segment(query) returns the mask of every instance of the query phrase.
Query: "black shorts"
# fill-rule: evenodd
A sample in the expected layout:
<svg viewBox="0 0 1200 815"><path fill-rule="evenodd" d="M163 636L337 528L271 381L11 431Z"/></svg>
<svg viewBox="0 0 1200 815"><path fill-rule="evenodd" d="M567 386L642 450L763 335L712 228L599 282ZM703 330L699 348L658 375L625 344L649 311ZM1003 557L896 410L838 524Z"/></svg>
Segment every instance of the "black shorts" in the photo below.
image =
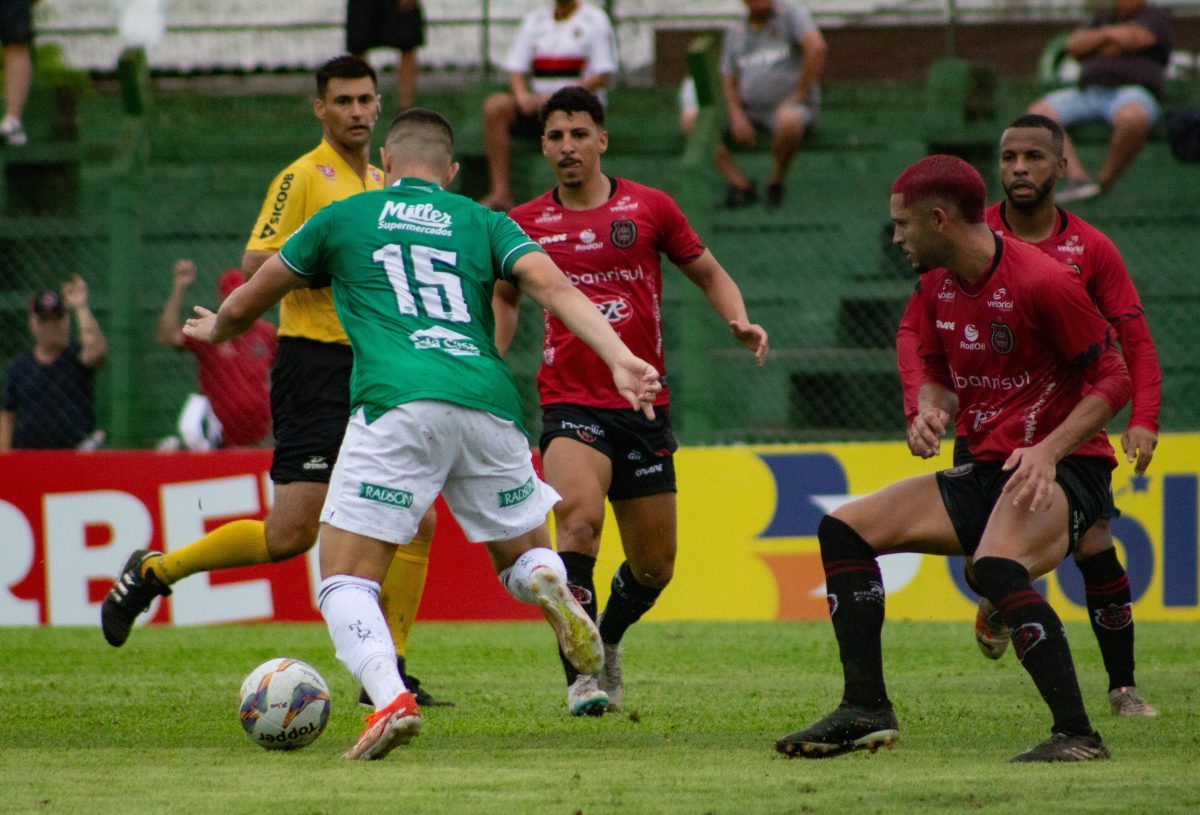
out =
<svg viewBox="0 0 1200 815"><path fill-rule="evenodd" d="M0 43L7 45L31 44L32 40L31 7L31 0L0 0Z"/></svg>
<svg viewBox="0 0 1200 815"><path fill-rule="evenodd" d="M539 113L525 114L518 109L515 121L510 128L510 133L519 137L540 142L544 129Z"/></svg>
<svg viewBox="0 0 1200 815"><path fill-rule="evenodd" d="M973 462L968 446L966 436L956 435L953 456L953 463L956 467ZM1105 506L1098 519L1112 520L1120 517L1120 510L1116 508L1111 486L1111 473L1108 482L1107 494Z"/></svg>
<svg viewBox="0 0 1200 815"><path fill-rule="evenodd" d="M398 8L396 0L348 0L346 19L346 49L353 54L362 54L374 47L395 47L402 51L410 51L425 45L425 30L423 14L419 2L413 10L402 11Z"/></svg>
<svg viewBox="0 0 1200 815"><path fill-rule="evenodd" d="M677 492L673 455L678 446L671 430L668 407L655 407L655 420L647 419L642 413L628 409L601 409L568 404L554 404L545 407L543 413L543 431L540 441L540 449L544 455L551 440L560 437L570 438L585 444L609 458L612 466L612 479L607 498L613 501Z"/></svg>
<svg viewBox="0 0 1200 815"><path fill-rule="evenodd" d="M349 385L353 362L351 346L283 336L279 341L278 351L271 373L271 404L275 442L271 478L277 484L296 482L328 483L350 415Z"/></svg>
<svg viewBox="0 0 1200 815"><path fill-rule="evenodd" d="M1002 470L1003 462L989 461L963 464L936 474L938 488L965 555L973 557L1002 490L1013 473ZM1068 553L1073 550L1079 539L1103 514L1106 506L1111 506L1111 470L1108 461L1099 458L1080 456L1068 456L1058 463L1056 481L1064 490L1068 504Z"/></svg>

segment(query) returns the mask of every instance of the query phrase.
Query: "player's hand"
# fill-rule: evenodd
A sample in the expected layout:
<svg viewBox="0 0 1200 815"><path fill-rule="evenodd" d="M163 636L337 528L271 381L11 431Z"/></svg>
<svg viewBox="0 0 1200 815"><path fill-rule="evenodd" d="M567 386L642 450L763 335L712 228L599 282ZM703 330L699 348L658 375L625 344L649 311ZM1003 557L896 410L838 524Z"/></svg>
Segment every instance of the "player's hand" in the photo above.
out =
<svg viewBox="0 0 1200 815"><path fill-rule="evenodd" d="M757 366L763 366L769 350L767 332L760 325L733 320L727 323L735 339L744 347L754 353Z"/></svg>
<svg viewBox="0 0 1200 815"><path fill-rule="evenodd" d="M736 143L746 146L752 146L755 139L755 132L753 126L742 110L729 113L730 133Z"/></svg>
<svg viewBox="0 0 1200 815"><path fill-rule="evenodd" d="M88 302L88 288L86 283L79 274L75 274L67 281L62 284L61 291L64 302L73 310L86 307Z"/></svg>
<svg viewBox="0 0 1200 815"><path fill-rule="evenodd" d="M182 332L187 336L202 342L213 343L215 334L217 316L215 312L201 306L194 306L195 316L188 319L182 328Z"/></svg>
<svg viewBox="0 0 1200 815"><path fill-rule="evenodd" d="M928 408L923 412L919 412L910 424L908 430L908 445L913 455L928 459L937 456L940 452L940 445L941 439L945 434L950 421L950 414L939 408Z"/></svg>
<svg viewBox="0 0 1200 815"><path fill-rule="evenodd" d="M614 382L619 393L628 400L633 410L639 410L649 419L655 419L654 401L662 386L659 374L653 366L631 354L617 362L612 369Z"/></svg>
<svg viewBox="0 0 1200 815"><path fill-rule="evenodd" d="M1128 461L1135 464L1135 473L1140 475L1146 471L1152 459L1157 442L1157 434L1146 427L1131 425L1126 429L1121 438L1121 444Z"/></svg>
<svg viewBox="0 0 1200 815"><path fill-rule="evenodd" d="M1010 497L1014 505L1020 506L1027 503L1030 512L1047 510L1052 506L1055 492L1057 459L1038 446L1015 449L1001 469L1014 472L1002 490L1002 495Z"/></svg>

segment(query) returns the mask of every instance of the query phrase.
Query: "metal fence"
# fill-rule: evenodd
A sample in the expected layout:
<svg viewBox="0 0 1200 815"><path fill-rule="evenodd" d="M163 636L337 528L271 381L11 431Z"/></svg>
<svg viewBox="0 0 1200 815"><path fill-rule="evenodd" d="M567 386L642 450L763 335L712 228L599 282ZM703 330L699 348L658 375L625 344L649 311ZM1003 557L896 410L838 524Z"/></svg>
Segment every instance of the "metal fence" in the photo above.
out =
<svg viewBox="0 0 1200 815"><path fill-rule="evenodd" d="M678 199L695 228L740 284L753 318L771 331L773 355L762 370L733 341L694 287L668 266L666 270L665 341L679 435L685 444L899 437L904 428L891 339L913 279L888 242L887 186L900 170L929 150L929 127L922 122L924 90L920 85L879 84L832 89L826 98L824 134L799 154L789 185L787 205L778 211L716 209L722 191L706 160L688 164L673 116L671 90L630 89L612 94L608 172L664 188ZM169 290L174 259L190 256L201 269L189 301L213 305L219 271L237 264L266 185L279 168L314 144L318 134L305 97L251 97L181 93L163 96L144 114L121 108L121 96L95 92L79 101L84 127L77 140L50 138L71 129L46 127L24 154L3 153L3 211L0 215L0 359L8 359L30 345L27 302L34 288L55 287L75 272L89 280L94 308L111 344L110 363L98 380L98 419L113 446L151 447L174 432L175 418L196 381L192 359L154 344L154 325ZM1200 302L1195 245L1200 165L1178 165L1160 141L1151 143L1115 192L1078 210L1117 242L1145 301L1164 367L1164 430L1200 428L1200 405L1192 396L1200 382L1193 346ZM540 318L528 303L510 359L527 403L527 428L538 431L533 379L539 359ZM516 154L514 168L530 196L550 183L544 163L533 149ZM1020 112L1037 88L1001 86L989 141L998 134L997 125ZM478 90L466 89L434 101L458 122L477 117ZM52 122L64 101L40 90L38 122ZM464 186L483 168L476 147L466 148ZM770 157L760 152L742 157L747 170L761 178ZM1085 161L1095 164L1106 148L1102 141L1080 143ZM984 155L982 169L993 177L992 157Z"/></svg>

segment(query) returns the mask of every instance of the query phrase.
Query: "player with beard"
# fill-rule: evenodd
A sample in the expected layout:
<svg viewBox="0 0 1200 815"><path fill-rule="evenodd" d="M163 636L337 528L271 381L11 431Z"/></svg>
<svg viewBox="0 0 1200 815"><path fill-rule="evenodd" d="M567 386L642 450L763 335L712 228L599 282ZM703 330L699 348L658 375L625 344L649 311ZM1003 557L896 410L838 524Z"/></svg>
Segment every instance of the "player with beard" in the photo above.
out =
<svg viewBox="0 0 1200 815"><path fill-rule="evenodd" d="M545 478L564 498L555 508L557 544L573 591L594 619L597 611L593 575L605 514L605 497L611 502L626 558L612 578L610 597L598 623L606 658L600 675L579 674L564 658L568 689L568 710L573 715L599 715L623 702L620 644L625 631L651 608L673 575L676 547L676 486L672 453L677 447L670 425L667 386L658 395L654 420L626 410L621 396L599 376L604 362L547 313L542 366L537 377L545 427L540 441ZM609 146L602 104L592 92L574 85L554 93L542 107L542 150L556 177L557 187L511 211L510 216L548 252L574 285L598 307L634 353L664 372L660 254L664 254L700 289L736 339L762 365L769 349L767 331L749 321L739 287L695 234L677 204L664 192L602 173L601 156ZM515 288L502 282L496 287L497 343L502 352L509 344L516 326L518 300Z"/></svg>
<svg viewBox="0 0 1200 815"><path fill-rule="evenodd" d="M831 616L845 677L841 705L814 725L780 738L774 746L784 755L817 758L893 745L900 729L884 682L881 640L886 595L877 557L893 552L973 556L975 581L1013 631L1014 650L1054 717L1049 739L1012 759L1023 763L1106 759L1109 753L1086 713L1062 622L1031 581L1055 568L1107 506L1110 472L1117 464L1103 427L1128 400L1132 383L1116 345L1116 335L1073 274L1033 246L992 232L984 218L985 186L978 172L959 158L936 154L911 165L892 184L893 239L916 269L930 268L919 285L921 380L916 415L907 432L910 450L923 458L938 455L941 438L959 413L967 416L969 463L942 472L909 478L837 508L820 521L818 535Z"/></svg>
<svg viewBox="0 0 1200 815"><path fill-rule="evenodd" d="M1017 118L1003 133L1000 142L1000 171L1006 199L990 206L985 214L989 226L998 233L1028 242L1076 272L1096 305L1116 331L1134 387L1131 415L1120 442L1137 476L1148 468L1156 445L1161 394L1161 372L1142 304L1119 253L1108 238L1079 217L1055 206L1054 187L1065 171L1063 130L1051 119L1034 113ZM1112 504L1110 489L1109 504L1101 518L1085 533L1072 555L1083 576L1089 620L1098 642L1109 679L1108 704L1115 715L1153 717L1158 713L1138 692L1134 677L1134 629L1129 581L1115 550L1110 523L1119 513ZM897 333L898 360L904 386L906 414L910 422L915 416L920 374L918 297L914 294ZM986 657L1000 659L1011 637L1002 617L986 597L980 597L975 627L977 643ZM954 463L965 462L966 417L960 413Z"/></svg>

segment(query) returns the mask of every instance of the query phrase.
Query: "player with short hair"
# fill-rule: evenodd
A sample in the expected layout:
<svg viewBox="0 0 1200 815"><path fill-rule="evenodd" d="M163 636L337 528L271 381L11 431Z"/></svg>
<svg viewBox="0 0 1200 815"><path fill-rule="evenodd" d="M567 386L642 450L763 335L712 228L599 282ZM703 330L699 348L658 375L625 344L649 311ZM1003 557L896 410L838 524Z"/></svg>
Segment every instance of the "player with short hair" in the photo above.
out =
<svg viewBox="0 0 1200 815"><path fill-rule="evenodd" d="M1054 119L1030 113L1015 119L1001 135L999 165L1006 198L985 210L986 221L995 232L1028 242L1075 271L1100 311L1116 330L1133 385L1132 411L1121 441L1124 452L1139 476L1149 465L1156 445L1161 394L1161 371L1142 303L1117 249L1101 231L1055 204L1054 184L1065 173L1064 133ZM1072 555L1083 576L1090 624L1099 644L1109 680L1108 702L1113 713L1126 716L1156 716L1158 712L1138 692L1134 677L1134 629L1129 581L1115 550L1109 520L1120 515L1112 503L1111 488L1105 512L1082 537ZM919 297L913 295L896 335L907 420L915 419L917 396L921 381L919 345ZM980 597L975 627L976 639L982 652L991 659L1001 658L1009 643L1010 631L988 598ZM959 413L954 464L969 460L963 440L967 434L966 416Z"/></svg>
<svg viewBox="0 0 1200 815"><path fill-rule="evenodd" d="M992 232L984 218L985 186L978 172L961 159L937 154L910 165L893 184L890 205L894 239L916 269L935 269L920 285L922 381L916 415L907 435L912 452L926 458L937 454L946 429L953 426L956 413L966 415L971 462L939 473L909 478L837 508L822 519L818 531L830 610L845 675L841 705L814 725L778 739L775 749L789 756L822 757L893 744L900 730L884 683L881 646L885 593L877 557L899 551L974 557L974 579L1013 632L1016 653L1053 714L1052 737L1012 761L1078 761L1108 758L1109 752L1087 716L1062 622L1030 581L1056 567L1104 510L1114 456L1103 427L1129 398L1132 383L1116 345L1115 331L1096 309L1076 277L1036 247Z"/></svg>
<svg viewBox="0 0 1200 815"><path fill-rule="evenodd" d="M354 355L334 307L328 279L316 274L308 287L291 289L281 302L278 352L272 371L271 405L275 442L271 476L275 486L273 505L265 521L238 520L223 525L188 546L165 554L142 549L132 553L102 606L102 626L107 642L118 647L126 641L136 617L147 609L156 595L170 595L172 583L198 572L279 561L306 553L316 543L319 515L350 411L349 391ZM364 60L347 55L330 59L317 70L313 110L324 131L320 145L285 168L271 184L243 256L242 269L250 278L303 223L328 204L383 185L383 172L369 163L371 133L381 111L374 70ZM383 586L383 605L390 624L398 662L404 672L406 644L424 588L436 517L432 507L411 544L396 551L396 563ZM438 703L409 678L425 705Z"/></svg>
<svg viewBox="0 0 1200 815"><path fill-rule="evenodd" d="M236 334L285 293L322 272L332 278L337 311L356 351L351 389L352 414L321 516L321 583L319 603L340 659L379 704L358 742L344 756L349 759L378 759L419 732L419 707L398 673L376 597L397 545L403 548L440 490L470 541L484 541L505 587L517 599L541 605L565 654L580 670L595 672L604 656L596 627L567 589L564 565L549 547L545 513L560 497L537 476L520 422L521 408L516 386L493 341L492 291L497 279L510 281L555 315L603 359L620 398L652 418L659 381L653 366L635 356L586 298L573 288L547 255L507 217L443 189L457 174L450 123L433 111L412 108L394 119L381 156L389 187L338 202L317 213L215 314L201 308L186 330L200 340L219 342Z"/></svg>
<svg viewBox="0 0 1200 815"><path fill-rule="evenodd" d="M676 547L676 488L673 454L677 446L670 424L668 389L664 386L656 400L657 416L650 420L624 410L622 396L605 382L603 361L551 315L545 316L543 363L537 379L545 424L540 442L545 478L564 498L555 508L557 548L565 563L571 588L594 619L596 612L593 572L600 544L606 495L612 506L627 558L612 577L612 591L598 626L605 645L605 666L600 676L577 672L565 659L569 713L597 715L621 704L623 695L620 644L625 631L647 612L673 576ZM750 321L738 286L696 235L677 204L664 192L602 173L601 156L609 146L601 101L585 88L572 86L554 93L543 107L542 152L556 175L556 188L512 210L513 219L554 258L572 284L597 306L636 353L664 371L661 254L665 254L701 290L737 340L762 364L768 352L768 332ZM511 286L497 285L498 345L506 350L515 329L519 293Z"/></svg>

